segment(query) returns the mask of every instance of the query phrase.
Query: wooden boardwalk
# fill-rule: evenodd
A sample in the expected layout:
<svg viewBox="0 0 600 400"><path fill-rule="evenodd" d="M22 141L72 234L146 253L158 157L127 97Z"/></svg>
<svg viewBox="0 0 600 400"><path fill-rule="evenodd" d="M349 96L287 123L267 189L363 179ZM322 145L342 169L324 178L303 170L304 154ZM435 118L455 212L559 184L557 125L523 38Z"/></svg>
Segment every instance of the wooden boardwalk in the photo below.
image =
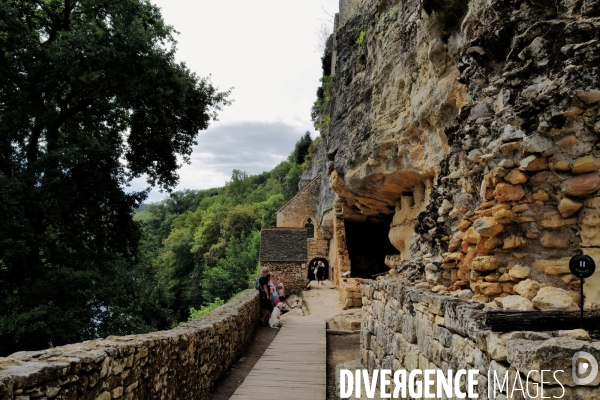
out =
<svg viewBox="0 0 600 400"><path fill-rule="evenodd" d="M324 319L299 316L287 319L281 330L247 377L231 398L235 400L306 399L326 399L326 328Z"/></svg>

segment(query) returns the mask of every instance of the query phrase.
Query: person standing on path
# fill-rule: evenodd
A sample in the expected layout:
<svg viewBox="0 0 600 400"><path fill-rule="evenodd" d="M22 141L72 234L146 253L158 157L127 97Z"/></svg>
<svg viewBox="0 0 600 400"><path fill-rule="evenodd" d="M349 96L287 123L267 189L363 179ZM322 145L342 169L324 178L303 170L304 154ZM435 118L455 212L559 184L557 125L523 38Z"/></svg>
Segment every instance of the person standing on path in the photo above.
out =
<svg viewBox="0 0 600 400"><path fill-rule="evenodd" d="M267 325L271 315L271 311L273 310L273 304L270 293L269 286L270 276L268 267L262 267L261 271L261 275L259 279L260 291L261 322L263 325Z"/></svg>
<svg viewBox="0 0 600 400"><path fill-rule="evenodd" d="M319 284L319 281L322 285L323 284L324 270L324 264L320 261L319 260L317 267L317 271L316 276L317 274L317 280Z"/></svg>

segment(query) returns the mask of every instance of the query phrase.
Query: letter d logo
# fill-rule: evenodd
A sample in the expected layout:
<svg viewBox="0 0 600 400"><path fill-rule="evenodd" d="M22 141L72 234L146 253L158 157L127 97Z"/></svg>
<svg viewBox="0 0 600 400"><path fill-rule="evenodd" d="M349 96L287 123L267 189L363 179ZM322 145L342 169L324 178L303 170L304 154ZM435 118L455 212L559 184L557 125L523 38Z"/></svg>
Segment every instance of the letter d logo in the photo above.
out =
<svg viewBox="0 0 600 400"><path fill-rule="evenodd" d="M586 385L594 381L598 373L598 363L596 359L589 353L582 351L578 351L580 352L575 353L572 359L572 377L575 384L580 385ZM580 376L589 373L586 378L580 378ZM579 359L584 359L584 362L578 362Z"/></svg>

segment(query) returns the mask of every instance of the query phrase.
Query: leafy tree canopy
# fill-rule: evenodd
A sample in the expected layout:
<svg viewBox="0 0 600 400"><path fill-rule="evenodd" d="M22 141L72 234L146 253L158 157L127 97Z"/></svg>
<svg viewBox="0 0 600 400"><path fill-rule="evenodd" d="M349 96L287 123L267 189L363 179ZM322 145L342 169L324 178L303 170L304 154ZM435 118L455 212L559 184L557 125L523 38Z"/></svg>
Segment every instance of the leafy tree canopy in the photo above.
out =
<svg viewBox="0 0 600 400"><path fill-rule="evenodd" d="M139 254L141 232L131 213L146 196L146 192L126 193L124 188L132 178L146 175L150 184L169 190L177 184L177 156L188 159L199 130L206 129L226 101L230 92L219 92L208 80L195 76L184 64L175 62L174 29L163 22L159 9L145 0L30 0L0 2L0 206L4 211L0 220L0 355L23 348L34 349L106 335L148 330L170 319L163 293L153 284L152 259ZM162 220L157 228L166 238L170 233L169 223ZM173 202L183 209L190 207L173 197Z"/></svg>

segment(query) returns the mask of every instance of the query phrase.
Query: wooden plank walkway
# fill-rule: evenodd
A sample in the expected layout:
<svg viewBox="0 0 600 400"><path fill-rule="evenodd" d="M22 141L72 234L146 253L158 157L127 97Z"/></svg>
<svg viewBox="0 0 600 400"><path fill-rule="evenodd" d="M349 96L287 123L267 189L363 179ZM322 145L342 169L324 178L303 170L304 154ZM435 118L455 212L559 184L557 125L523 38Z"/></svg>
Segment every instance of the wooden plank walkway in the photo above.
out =
<svg viewBox="0 0 600 400"><path fill-rule="evenodd" d="M231 398L233 400L255 400L310 399L326 399L326 328L324 319L299 316L287 319L281 330L247 377Z"/></svg>

